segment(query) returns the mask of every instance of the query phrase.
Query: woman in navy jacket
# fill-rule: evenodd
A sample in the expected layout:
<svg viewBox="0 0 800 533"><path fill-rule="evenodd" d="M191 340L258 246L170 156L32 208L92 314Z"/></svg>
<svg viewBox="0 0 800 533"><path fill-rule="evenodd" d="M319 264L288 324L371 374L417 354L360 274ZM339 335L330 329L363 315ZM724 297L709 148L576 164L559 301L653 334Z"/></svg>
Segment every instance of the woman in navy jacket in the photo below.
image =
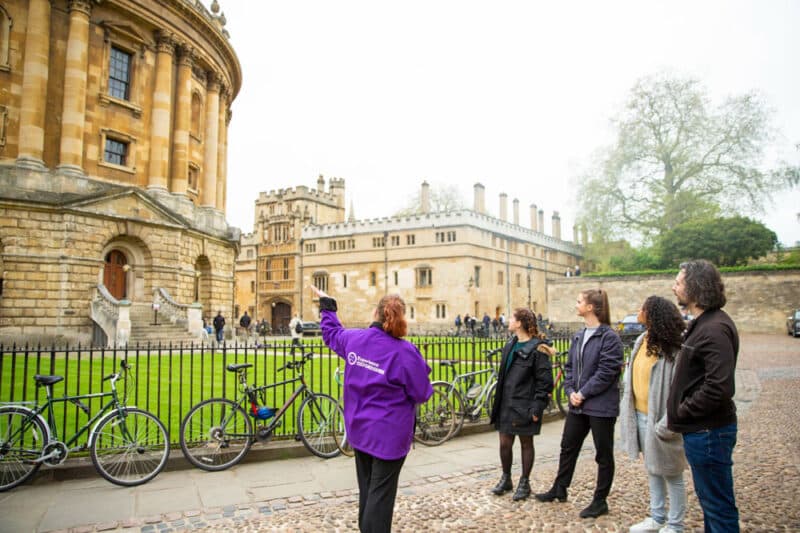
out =
<svg viewBox="0 0 800 533"><path fill-rule="evenodd" d="M569 399L570 406L563 430L558 472L552 488L548 492L535 495L538 500L548 502L555 500L562 502L567 500L567 488L571 482L580 450L587 434L591 431L596 451L595 459L598 465L597 484L591 504L580 512L581 518L596 517L608 513L607 498L613 481L614 471L613 443L615 422L619 412L619 378L623 364L623 348L619 336L610 326L610 316L607 293L601 289L583 291L577 298L576 313L584 319L585 327L573 336L565 369L564 389Z"/></svg>
<svg viewBox="0 0 800 533"><path fill-rule="evenodd" d="M511 480L512 448L515 436L520 437L522 473L516 492L513 497L515 501L525 499L530 495L529 477L534 460L533 436L540 433L543 413L553 387L552 366L548 355L555 352L540 338L534 314L527 308L518 308L513 313L509 322L509 331L513 334L503 349L494 403L491 414L491 421L499 433L500 454L502 470L501 479L491 491L498 496L513 489Z"/></svg>

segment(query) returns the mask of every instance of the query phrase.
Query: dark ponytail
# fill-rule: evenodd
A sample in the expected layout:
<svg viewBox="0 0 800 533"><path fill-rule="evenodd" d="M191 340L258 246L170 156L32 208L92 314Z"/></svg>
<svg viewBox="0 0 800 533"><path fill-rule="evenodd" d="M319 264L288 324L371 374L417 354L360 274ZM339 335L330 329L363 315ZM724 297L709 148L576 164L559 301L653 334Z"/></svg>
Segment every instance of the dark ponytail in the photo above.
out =
<svg viewBox="0 0 800 533"><path fill-rule="evenodd" d="M610 325L610 313L607 292L601 289L588 289L581 293L585 302L593 306L593 312L601 324Z"/></svg>

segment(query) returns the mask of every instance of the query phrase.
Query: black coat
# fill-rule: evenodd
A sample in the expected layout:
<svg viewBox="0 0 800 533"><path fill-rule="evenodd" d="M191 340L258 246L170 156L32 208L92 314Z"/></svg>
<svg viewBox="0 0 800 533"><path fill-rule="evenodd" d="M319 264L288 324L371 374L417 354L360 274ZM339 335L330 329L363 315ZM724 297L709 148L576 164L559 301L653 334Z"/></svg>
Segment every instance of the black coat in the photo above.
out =
<svg viewBox="0 0 800 533"><path fill-rule="evenodd" d="M599 417L614 418L619 415L619 379L624 362L623 355L623 347L619 336L609 325L601 324L582 348L585 329L581 329L573 337L564 371L564 389L568 399L572 392L581 392L585 399L580 407L570 406L570 412Z"/></svg>
<svg viewBox="0 0 800 533"><path fill-rule="evenodd" d="M553 388L553 378L551 361L547 354L540 352L537 348L543 341L534 339L517 352L508 370L506 368L511 352L518 340L517 336L512 336L503 349L500 364L498 380L491 416L490 423L494 423L501 418L501 406L508 406L522 420L527 419L533 427L533 434L538 434L542 423L542 415L549 401L549 397ZM533 422L532 416L537 416L538 421Z"/></svg>

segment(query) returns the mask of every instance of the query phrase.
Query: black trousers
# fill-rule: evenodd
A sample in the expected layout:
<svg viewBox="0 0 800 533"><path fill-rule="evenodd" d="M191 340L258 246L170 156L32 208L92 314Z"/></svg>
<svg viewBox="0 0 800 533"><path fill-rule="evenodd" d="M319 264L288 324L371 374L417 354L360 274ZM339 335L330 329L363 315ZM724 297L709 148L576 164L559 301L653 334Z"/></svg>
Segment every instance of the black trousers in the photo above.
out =
<svg viewBox="0 0 800 533"><path fill-rule="evenodd" d="M391 531L392 518L399 477L405 458L389 461L383 460L358 450L354 450L359 490L359 509L358 518L359 528L362 533L382 533Z"/></svg>
<svg viewBox="0 0 800 533"><path fill-rule="evenodd" d="M290 352L291 356L294 356L295 352L295 347L299 348L301 355L303 354L303 345L299 337L293 337L292 340L291 348Z"/></svg>
<svg viewBox="0 0 800 533"><path fill-rule="evenodd" d="M613 448L615 417L599 417L569 412L566 418L562 436L558 471L555 485L567 488L571 483L580 451L587 434L591 431L596 452L595 459L598 466L597 481L593 500L605 500L610 492L613 481L615 466Z"/></svg>

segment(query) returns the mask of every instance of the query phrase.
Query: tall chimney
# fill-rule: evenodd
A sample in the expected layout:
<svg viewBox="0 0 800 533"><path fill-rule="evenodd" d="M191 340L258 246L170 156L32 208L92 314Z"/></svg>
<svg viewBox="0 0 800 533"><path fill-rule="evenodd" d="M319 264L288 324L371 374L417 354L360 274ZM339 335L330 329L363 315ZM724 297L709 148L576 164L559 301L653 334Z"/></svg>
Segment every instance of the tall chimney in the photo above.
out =
<svg viewBox="0 0 800 533"><path fill-rule="evenodd" d="M578 239L579 237L578 231L578 227L575 223L573 226L573 240L574 244L578 245L579 243Z"/></svg>
<svg viewBox="0 0 800 533"><path fill-rule="evenodd" d="M554 211L552 217L552 236L557 239L561 240L561 234L560 217L558 211Z"/></svg>
<svg viewBox="0 0 800 533"><path fill-rule="evenodd" d="M499 218L503 221L507 221L508 217L507 210L507 193L500 193L499 198Z"/></svg>
<svg viewBox="0 0 800 533"><path fill-rule="evenodd" d="M485 214L485 190L484 186L480 183L476 183L474 186L474 211L475 211L481 214Z"/></svg>
<svg viewBox="0 0 800 533"><path fill-rule="evenodd" d="M512 203L513 205L513 221L514 225L519 225L519 200L515 198Z"/></svg>
<svg viewBox="0 0 800 533"><path fill-rule="evenodd" d="M325 188L325 182L324 178L322 174L321 173L318 177L317 184L317 189L320 193L324 192Z"/></svg>
<svg viewBox="0 0 800 533"><path fill-rule="evenodd" d="M531 204L530 207L530 217L531 221L530 222L532 231L538 231L537 217L537 213L538 213L536 204Z"/></svg>
<svg viewBox="0 0 800 533"><path fill-rule="evenodd" d="M539 232L544 233L544 211L543 209L539 209L538 214L538 230Z"/></svg>
<svg viewBox="0 0 800 533"><path fill-rule="evenodd" d="M422 214L428 214L430 211L430 190L429 185L427 181L423 181L421 188L420 203L421 203L420 208Z"/></svg>

